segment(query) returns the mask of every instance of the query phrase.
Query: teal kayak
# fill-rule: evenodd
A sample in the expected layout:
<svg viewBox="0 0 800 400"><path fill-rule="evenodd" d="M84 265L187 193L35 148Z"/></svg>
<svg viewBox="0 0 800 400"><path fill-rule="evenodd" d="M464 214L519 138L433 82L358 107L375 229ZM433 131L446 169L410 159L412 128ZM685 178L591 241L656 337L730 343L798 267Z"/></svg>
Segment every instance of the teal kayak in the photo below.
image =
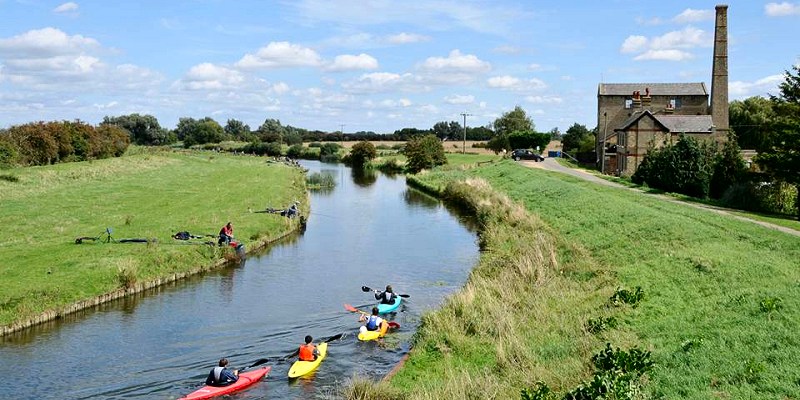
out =
<svg viewBox="0 0 800 400"><path fill-rule="evenodd" d="M392 312L398 309L401 303L401 299L403 299L399 296L396 296L395 299L394 303L390 304L378 304L377 306L379 314L384 314Z"/></svg>

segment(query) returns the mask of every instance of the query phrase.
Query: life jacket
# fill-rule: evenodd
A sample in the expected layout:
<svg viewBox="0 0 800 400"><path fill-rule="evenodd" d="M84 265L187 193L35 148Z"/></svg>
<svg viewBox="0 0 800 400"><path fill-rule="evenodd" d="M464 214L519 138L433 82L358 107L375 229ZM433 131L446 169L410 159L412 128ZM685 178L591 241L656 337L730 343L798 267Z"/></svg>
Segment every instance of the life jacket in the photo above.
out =
<svg viewBox="0 0 800 400"><path fill-rule="evenodd" d="M382 297L383 297L383 301L381 301L385 304L392 304L395 302L396 296L397 295L392 292L383 292Z"/></svg>
<svg viewBox="0 0 800 400"><path fill-rule="evenodd" d="M217 384L224 383L220 381L221 379L221 374L224 369L224 367L214 367L213 370L214 379L214 383Z"/></svg>
<svg viewBox="0 0 800 400"><path fill-rule="evenodd" d="M299 360L302 361L314 361L314 354L313 354L315 347L313 344L305 344L300 346L299 353Z"/></svg>
<svg viewBox="0 0 800 400"><path fill-rule="evenodd" d="M378 329L379 325L379 321L381 318L377 316L373 315L370 315L368 319L366 324L367 330L372 331L374 331Z"/></svg>

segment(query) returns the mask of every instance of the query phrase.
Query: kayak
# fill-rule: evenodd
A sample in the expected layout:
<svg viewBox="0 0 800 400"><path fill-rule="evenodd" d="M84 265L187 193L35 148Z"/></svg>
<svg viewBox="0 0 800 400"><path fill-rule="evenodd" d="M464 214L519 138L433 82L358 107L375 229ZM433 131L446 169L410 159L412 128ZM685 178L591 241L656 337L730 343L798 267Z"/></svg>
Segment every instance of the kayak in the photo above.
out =
<svg viewBox="0 0 800 400"><path fill-rule="evenodd" d="M241 372L237 381L229 385L220 387L210 386L205 386L178 400L193 400L208 399L214 397L232 393L246 388L254 384L260 380L270 372L271 368L272 367L269 366L246 372Z"/></svg>
<svg viewBox="0 0 800 400"><path fill-rule="evenodd" d="M400 305L401 301L402 298L400 296L396 296L395 299L394 303L390 304L378 304L377 306L379 314L384 314L392 312L398 309Z"/></svg>
<svg viewBox="0 0 800 400"><path fill-rule="evenodd" d="M393 321L388 322L384 321L385 322L381 325L381 329L375 331L371 331L359 332L358 339L362 341L369 341L377 339L385 336L388 331L390 327L394 329L401 327L399 324Z"/></svg>
<svg viewBox="0 0 800 400"><path fill-rule="evenodd" d="M310 373L317 369L317 368L325 357L326 356L328 343L324 342L318 345L317 347L319 354L316 360L312 361L302 361L298 360L293 363L288 373L288 378L294 378L302 376Z"/></svg>

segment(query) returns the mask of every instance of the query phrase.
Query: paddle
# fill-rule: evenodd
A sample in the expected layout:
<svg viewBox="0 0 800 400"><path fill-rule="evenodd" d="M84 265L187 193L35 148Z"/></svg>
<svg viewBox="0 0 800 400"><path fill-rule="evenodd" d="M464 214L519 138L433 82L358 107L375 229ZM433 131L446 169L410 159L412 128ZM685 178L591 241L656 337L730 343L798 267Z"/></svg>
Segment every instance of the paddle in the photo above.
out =
<svg viewBox="0 0 800 400"><path fill-rule="evenodd" d="M263 358L258 360L252 364L241 369L240 371L244 371L245 370L256 366L261 365L270 361L271 360L267 358Z"/></svg>
<svg viewBox="0 0 800 400"><path fill-rule="evenodd" d="M360 313L367 316L372 315L368 313L358 309L348 304L344 304L345 309L349 311L354 312ZM388 325L389 324L390 328L395 329L400 328L400 324L394 321L387 321Z"/></svg>
<svg viewBox="0 0 800 400"><path fill-rule="evenodd" d="M362 291L364 292L368 292L372 291L377 292L377 290L374 290L366 286L362 286ZM405 298L409 298L411 296L407 294L395 294L398 296Z"/></svg>

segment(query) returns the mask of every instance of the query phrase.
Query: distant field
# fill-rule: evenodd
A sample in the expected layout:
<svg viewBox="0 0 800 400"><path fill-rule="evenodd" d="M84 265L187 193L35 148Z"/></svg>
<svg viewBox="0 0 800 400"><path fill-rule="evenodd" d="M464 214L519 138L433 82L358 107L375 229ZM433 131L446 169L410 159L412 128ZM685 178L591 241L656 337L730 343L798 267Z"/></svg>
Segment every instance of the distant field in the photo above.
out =
<svg viewBox="0 0 800 400"><path fill-rule="evenodd" d="M127 271L140 282L211 264L222 257L220 250L212 246L193 245L171 239L171 234L186 230L195 235L216 235L223 224L233 221L235 238L248 244L278 235L288 229L287 219L272 215L251 212L269 207L285 207L295 199L305 202L304 175L300 170L277 163L266 163L265 158L209 153L149 152L106 160L6 170L2 174L16 176L17 182L0 180L0 223L7 231L0 238L0 326L58 307L105 293L121 286L121 271ZM156 243L103 243L88 241L80 245L73 243L77 237L88 236L105 238L104 230L111 227L113 239L137 238L156 239Z"/></svg>

